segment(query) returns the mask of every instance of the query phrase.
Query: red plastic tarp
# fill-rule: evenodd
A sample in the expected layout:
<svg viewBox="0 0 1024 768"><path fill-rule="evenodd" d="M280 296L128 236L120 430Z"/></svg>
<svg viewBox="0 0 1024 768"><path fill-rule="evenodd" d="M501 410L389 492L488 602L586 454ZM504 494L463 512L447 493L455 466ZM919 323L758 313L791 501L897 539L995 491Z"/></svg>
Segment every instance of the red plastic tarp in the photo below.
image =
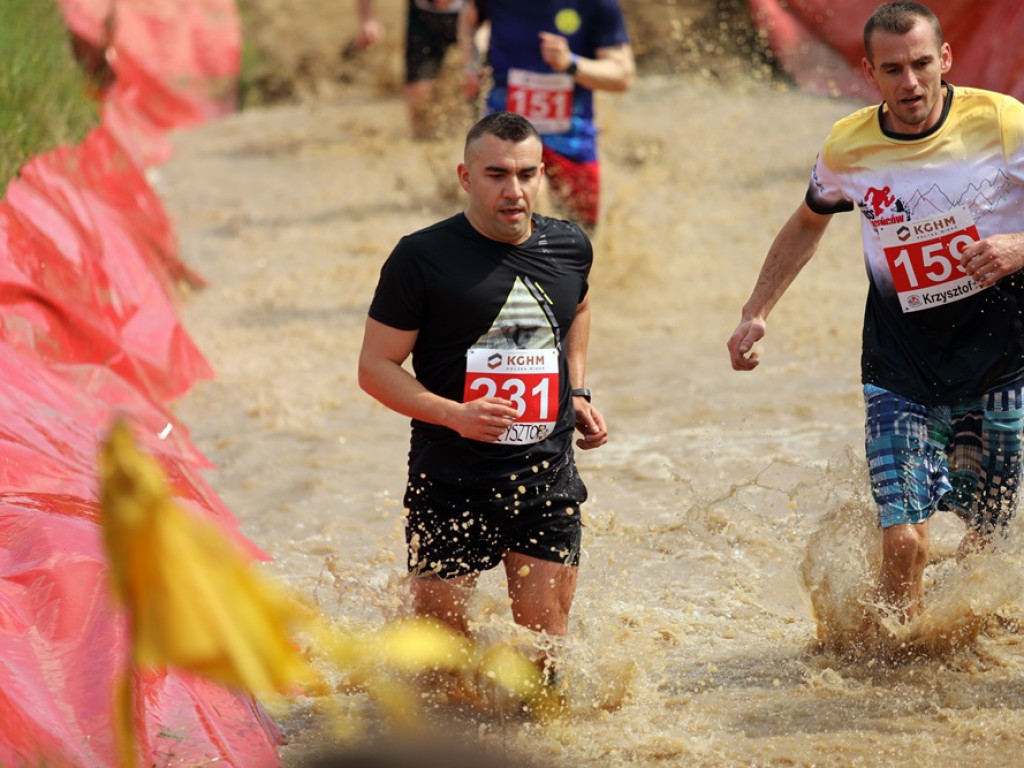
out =
<svg viewBox="0 0 1024 768"><path fill-rule="evenodd" d="M880 97L864 80L859 67L864 54L862 38L864 23L878 5L878 0L851 0L842 4L824 0L748 0L748 6L756 26L765 36L780 65L804 87L816 91L856 97L870 102ZM1024 47L1019 44L1024 31L1024 3L1010 2L979 3L975 0L931 0L925 3L938 17L953 54L953 67L947 78L951 83L1003 92L1024 100Z"/></svg>
<svg viewBox="0 0 1024 768"><path fill-rule="evenodd" d="M108 385L87 390L33 356L0 342L0 524L0 720L4 725L0 746L0 765L113 765L113 684L125 668L128 650L123 617L113 605L100 524L96 460L98 446L115 414L126 415L137 427L141 444L163 464L178 501L215 521L231 537L255 556L263 555L237 531L236 520L196 472L207 463L190 442L184 429L154 403L103 368L90 366ZM146 765L198 764L215 759L237 768L276 765L275 731L250 699L186 674L151 674L137 679L138 722Z"/></svg>
<svg viewBox="0 0 1024 768"><path fill-rule="evenodd" d="M181 325L174 299L175 278L186 272L175 255L168 225L141 174L124 171L129 161L101 127L77 149L62 148L30 161L10 185L0 211L0 339L35 347L41 358L57 362L89 362L108 365L159 402L173 400L188 391L197 381L212 376L212 370ZM98 171L105 166L115 172L105 179Z"/></svg>
<svg viewBox="0 0 1024 768"><path fill-rule="evenodd" d="M115 687L128 662L124 618L112 610L101 532L96 522L99 507L73 497L23 493L0 495L0 720L3 724L0 764L7 766L114 766L117 760L111 716ZM142 674L134 679L141 765L156 766L217 764L245 768L267 768L278 765L273 727L250 699L189 674L173 671Z"/></svg>
<svg viewBox="0 0 1024 768"><path fill-rule="evenodd" d="M237 520L199 474L210 466L166 406L213 372L177 318L180 284L201 285L203 281L179 259L173 227L142 169L170 157L166 132L219 115L232 108L240 45L234 0L71 0L61 2L73 36L98 50L117 78L103 95L102 125L76 147L64 147L32 159L10 184L0 209L0 409L0 765L113 766L117 761L114 745L114 688L130 654L124 616L113 601L99 515L98 447L116 416L127 417L143 447L161 462L179 505L213 522L254 559L266 556L237 530ZM217 764L236 768L277 767L280 733L250 697L179 671L154 671L133 677L140 764L151 767Z"/></svg>
<svg viewBox="0 0 1024 768"><path fill-rule="evenodd" d="M60 0L61 9L72 37L93 51L95 57L104 61L114 75L114 83L104 95L104 122L141 164L147 166L163 163L170 158L171 148L164 134L170 130L191 126L233 111L237 105L237 81L240 69L241 45L241 24L235 0Z"/></svg>

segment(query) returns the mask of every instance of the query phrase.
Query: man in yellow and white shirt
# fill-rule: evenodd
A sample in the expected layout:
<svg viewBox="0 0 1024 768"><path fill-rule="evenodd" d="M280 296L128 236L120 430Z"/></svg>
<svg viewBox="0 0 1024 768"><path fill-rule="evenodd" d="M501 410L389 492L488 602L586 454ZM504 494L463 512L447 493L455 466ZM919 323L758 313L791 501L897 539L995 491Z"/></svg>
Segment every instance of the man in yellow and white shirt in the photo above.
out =
<svg viewBox="0 0 1024 768"><path fill-rule="evenodd" d="M891 2L878 7L865 26L864 76L884 97L880 106L862 109L835 124L818 157L806 197L773 241L739 325L727 343L735 370L753 370L760 361L752 346L765 334L767 316L813 253L833 214L857 209L861 217L864 255L869 281L863 331L862 376L866 406L866 446L872 489L883 534L883 556L876 596L907 619L922 611L923 574L929 551L928 520L937 509L952 509L967 522L966 549L1005 527L1017 506L1024 418L1024 182L1024 105L1009 96L954 86L942 79L952 66L952 52L932 11L916 2Z"/></svg>

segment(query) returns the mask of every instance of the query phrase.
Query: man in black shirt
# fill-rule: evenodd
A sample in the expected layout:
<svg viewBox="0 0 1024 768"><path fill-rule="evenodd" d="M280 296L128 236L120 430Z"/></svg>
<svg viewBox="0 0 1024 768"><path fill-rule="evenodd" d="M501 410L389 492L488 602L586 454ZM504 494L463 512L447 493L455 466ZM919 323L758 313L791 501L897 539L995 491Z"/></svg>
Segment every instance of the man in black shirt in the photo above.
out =
<svg viewBox="0 0 1024 768"><path fill-rule="evenodd" d="M532 125L523 117L501 111L484 118L470 129L457 175L469 198L464 212L401 239L386 262L369 311L359 365L359 386L383 404L412 419L406 530L414 610L467 632L466 604L480 572L504 563L515 622L550 635L566 635L569 611L575 591L581 539L580 506L588 494L575 468L572 437L576 428L583 434L575 444L585 450L605 444L608 429L583 384L590 324L589 275L593 254L590 241L577 225L532 213L544 171L541 139ZM413 374L401 366L411 354Z"/></svg>

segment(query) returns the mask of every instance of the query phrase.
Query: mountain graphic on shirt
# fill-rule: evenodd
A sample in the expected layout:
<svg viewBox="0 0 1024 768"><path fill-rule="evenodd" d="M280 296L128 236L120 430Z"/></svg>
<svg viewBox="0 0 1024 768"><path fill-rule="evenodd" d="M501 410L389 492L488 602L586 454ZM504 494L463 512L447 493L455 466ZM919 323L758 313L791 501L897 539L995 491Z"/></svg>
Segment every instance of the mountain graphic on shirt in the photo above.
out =
<svg viewBox="0 0 1024 768"><path fill-rule="evenodd" d="M951 198L937 183L924 190L918 190L908 199L907 204L915 220L947 211L959 205L965 205L970 209L976 220L980 220L984 215L1003 200L1008 193L1010 182L1005 173L999 169L992 178L983 180L980 184L971 183L960 195Z"/></svg>
<svg viewBox="0 0 1024 768"><path fill-rule="evenodd" d="M557 321L551 311L550 302L541 287L528 278L517 277L502 307L488 331L481 335L472 347L479 349L558 349Z"/></svg>

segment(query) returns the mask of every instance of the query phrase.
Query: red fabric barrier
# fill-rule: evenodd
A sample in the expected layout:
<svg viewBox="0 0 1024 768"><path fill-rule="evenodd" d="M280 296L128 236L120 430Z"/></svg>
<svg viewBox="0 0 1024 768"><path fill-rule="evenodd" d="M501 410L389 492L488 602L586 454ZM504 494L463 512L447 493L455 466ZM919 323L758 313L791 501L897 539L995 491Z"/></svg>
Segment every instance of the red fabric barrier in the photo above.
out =
<svg viewBox="0 0 1024 768"><path fill-rule="evenodd" d="M114 687L129 657L124 618L113 605L99 516L97 447L116 416L126 416L142 446L160 461L180 505L214 522L253 559L266 556L237 530L237 520L199 474L210 466L165 405L213 372L180 323L177 304L179 285L202 286L202 279L178 258L176 238L161 202L147 183L143 168L170 157L166 131L200 122L233 108L240 42L234 0L77 0L61 0L77 50L89 54L89 64L111 67L117 79L103 92L102 125L75 148L64 147L28 162L0 202L0 417L0 724L0 765L114 766ZM141 673L134 678L140 765L156 768L213 764L243 768L277 767L280 733L250 698L186 673Z"/></svg>
<svg viewBox="0 0 1024 768"><path fill-rule="evenodd" d="M104 123L143 166L157 165L168 160L172 150L164 134L169 130L191 126L233 111L237 105L237 80L240 68L241 27L235 0L60 0L61 10L78 49L88 49L91 69L101 60L111 71L115 81L104 94Z"/></svg>
<svg viewBox="0 0 1024 768"><path fill-rule="evenodd" d="M115 766L117 757L110 721L114 688L126 665L124 617L113 612L96 506L75 499L23 493L20 497L0 496L0 721L5 725L0 747L0 765ZM147 766L222 764L239 768L267 768L278 764L274 741L277 733L249 699L185 673L150 673L136 679L141 755Z"/></svg>
<svg viewBox="0 0 1024 768"><path fill-rule="evenodd" d="M747 0L754 23L765 36L780 65L804 87L815 91L846 95L872 102L880 98L859 73L863 55L862 33L865 22L878 4L877 0L854 0L840 4L823 0ZM1003 92L1024 100L1024 49L1018 42L1024 30L1024 3L978 3L971 0L931 0L925 4L937 14L953 53L953 67L947 78L953 83Z"/></svg>
<svg viewBox="0 0 1024 768"><path fill-rule="evenodd" d="M210 465L188 438L187 430L163 409L103 366L81 365L53 368L29 353L20 352L8 344L0 343L0 423L0 493L8 494L30 489L32 493L77 499L85 503L98 503L97 459L99 443L116 415L125 415L138 430L140 444L161 462L175 496L195 511L218 520L225 532L254 557L265 557L260 550L236 531L237 520L198 472Z"/></svg>
<svg viewBox="0 0 1024 768"><path fill-rule="evenodd" d="M45 333L36 335L32 341L45 343L40 356L50 360L107 363L159 402L171 400L185 393L197 381L211 376L213 371L182 328L172 297L170 280L157 253L124 215L83 184L74 152L64 149L31 160L21 171L21 178L10 183L0 220L8 219L8 236L15 240L8 259L0 260L0 284L21 285L22 291L0 292L0 302L11 297L24 308L26 293L42 286L47 294L46 315L75 319L75 325L64 331L60 346L50 343ZM105 146L96 141L81 148L96 162ZM44 305L27 305L37 319ZM18 316L9 308L4 328ZM47 327L60 329L60 325L50 322ZM77 345L71 334L82 337Z"/></svg>
<svg viewBox="0 0 1024 768"><path fill-rule="evenodd" d="M127 55L132 67L141 67L147 74L147 85L163 84L155 91L143 96L156 102L153 109L160 109L162 99L175 95L199 108L202 120L227 114L236 108L236 89L241 49L241 25L235 0L71 0L58 0L61 10L70 32L98 50L113 52L108 64L120 75L122 71L121 57Z"/></svg>
<svg viewBox="0 0 1024 768"><path fill-rule="evenodd" d="M103 367L91 366L97 379L106 379L108 386L85 389L37 359L0 342L0 455L0 654L0 720L5 726L0 743L0 765L32 764L39 759L55 765L113 765L113 680L125 665L127 650L122 617L113 607L99 520L96 458L98 445L115 414L125 414L137 426L140 442L161 461L176 496L188 508L219 521L226 533L256 558L264 555L237 531L235 518L195 471L207 464L188 440L184 430L134 387L126 386ZM139 681L139 700L146 704L138 714L143 754L161 756L145 765L173 765L171 755L193 765L215 759L237 767L275 765L274 729L249 700L204 681L174 673L172 682L157 674Z"/></svg>

